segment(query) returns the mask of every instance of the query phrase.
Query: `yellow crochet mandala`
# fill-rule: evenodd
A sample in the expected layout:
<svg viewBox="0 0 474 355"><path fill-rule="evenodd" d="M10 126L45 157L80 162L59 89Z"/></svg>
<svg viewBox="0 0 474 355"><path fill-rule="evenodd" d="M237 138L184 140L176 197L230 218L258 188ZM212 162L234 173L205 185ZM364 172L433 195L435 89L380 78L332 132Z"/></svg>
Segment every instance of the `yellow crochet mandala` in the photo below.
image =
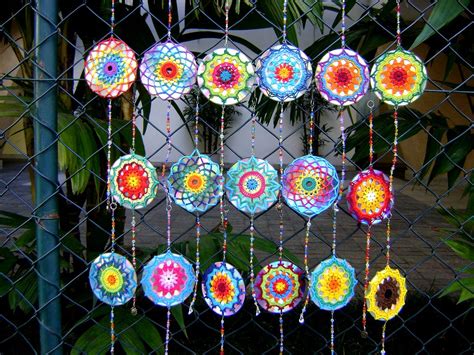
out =
<svg viewBox="0 0 474 355"><path fill-rule="evenodd" d="M404 305L407 291L406 286L406 279L401 274L399 270L390 268L388 265L382 271L377 272L370 282L369 285L366 296L368 312L377 320L388 321L399 313Z"/></svg>

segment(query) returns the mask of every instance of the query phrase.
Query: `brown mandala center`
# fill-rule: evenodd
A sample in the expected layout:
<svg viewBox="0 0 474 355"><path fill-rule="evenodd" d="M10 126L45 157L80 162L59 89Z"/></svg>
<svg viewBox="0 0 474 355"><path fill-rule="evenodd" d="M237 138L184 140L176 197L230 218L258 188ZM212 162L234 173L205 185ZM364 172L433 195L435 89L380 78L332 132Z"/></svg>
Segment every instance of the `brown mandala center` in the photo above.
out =
<svg viewBox="0 0 474 355"><path fill-rule="evenodd" d="M394 279L390 277L386 277L388 278L383 279L379 285L377 289L376 295L376 301L377 307L385 311L386 310L390 309L396 305L399 299L400 293L400 288L398 282Z"/></svg>

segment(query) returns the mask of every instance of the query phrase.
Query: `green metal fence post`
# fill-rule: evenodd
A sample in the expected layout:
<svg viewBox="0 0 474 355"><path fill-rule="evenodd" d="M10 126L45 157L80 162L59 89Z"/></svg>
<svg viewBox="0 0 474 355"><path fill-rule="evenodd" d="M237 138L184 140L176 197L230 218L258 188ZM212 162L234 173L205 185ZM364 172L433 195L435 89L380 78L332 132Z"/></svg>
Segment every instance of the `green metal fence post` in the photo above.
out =
<svg viewBox="0 0 474 355"><path fill-rule="evenodd" d="M57 0L38 0L35 16L35 55L36 63L34 75L34 93L36 104L34 125L35 161L35 186L36 196L35 201L37 221L36 226L37 254L38 260L37 264L39 304L41 354L62 354L60 291L59 248L59 222L57 196L58 186L57 116L56 98L57 94L56 78L57 74L57 31L58 9Z"/></svg>

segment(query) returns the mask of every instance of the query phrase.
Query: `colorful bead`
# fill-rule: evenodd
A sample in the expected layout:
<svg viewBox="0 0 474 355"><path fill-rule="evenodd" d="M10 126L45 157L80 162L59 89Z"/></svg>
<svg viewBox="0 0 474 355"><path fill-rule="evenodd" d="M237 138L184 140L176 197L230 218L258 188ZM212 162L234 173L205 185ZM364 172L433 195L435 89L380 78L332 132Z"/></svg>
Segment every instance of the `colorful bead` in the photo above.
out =
<svg viewBox="0 0 474 355"><path fill-rule="evenodd" d="M250 59L241 52L234 49L226 48L220 48L207 55L199 66L198 71L198 84L204 96L214 103L221 105L233 105L242 101L253 91L253 86L255 78L253 65Z"/></svg>
<svg viewBox="0 0 474 355"><path fill-rule="evenodd" d="M330 51L324 55L317 65L315 77L317 87L322 97L329 102L335 105L350 105L356 103L366 94L369 84L369 71L368 66L364 59L355 52L351 50L343 48Z"/></svg>
<svg viewBox="0 0 474 355"><path fill-rule="evenodd" d="M245 300L245 285L242 276L235 267L225 262L216 262L207 269L203 275L202 288L203 297L210 308L219 315L228 316L235 314L242 308Z"/></svg>
<svg viewBox="0 0 474 355"><path fill-rule="evenodd" d="M376 95L384 102L391 105L398 106L406 105L416 100L421 96L425 89L427 81L427 73L426 68L421 60L416 55L409 51L400 48L385 53L377 59L371 71L371 85Z"/></svg>
<svg viewBox="0 0 474 355"><path fill-rule="evenodd" d="M176 204L190 212L204 212L218 203L222 194L221 177L221 171L219 165L215 163L206 155L201 155L197 149L191 155L182 157L174 164L170 168L170 173L167 180L168 184L169 195Z"/></svg>
<svg viewBox="0 0 474 355"><path fill-rule="evenodd" d="M155 167L144 157L134 154L130 154L121 157L115 161L110 170L110 185L111 195L117 203L126 208L133 209L138 209L146 207L156 196L158 185L158 179Z"/></svg>
<svg viewBox="0 0 474 355"><path fill-rule="evenodd" d="M165 253L154 257L145 265L141 282L145 295L152 301L159 306L170 307L181 303L189 297L193 290L195 279L194 271L192 265L182 256L168 251Z"/></svg>
<svg viewBox="0 0 474 355"><path fill-rule="evenodd" d="M336 169L329 162L323 158L311 155L307 155L296 159L285 169L282 179L282 195L288 206L297 212L308 217L312 217L319 214L328 208L333 205L338 195L339 189L339 180Z"/></svg>
<svg viewBox="0 0 474 355"><path fill-rule="evenodd" d="M137 285L137 278L135 270L130 262L124 256L114 253L105 253L98 256L91 264L89 274L89 280L91 288L94 294L98 299L107 304L113 306L118 306L124 304L133 298Z"/></svg>
<svg viewBox="0 0 474 355"><path fill-rule="evenodd" d="M266 161L252 156L252 157L238 161L229 170L227 174L227 181L225 186L229 200L238 210L251 214L253 214L267 210L277 199L280 187L276 170Z"/></svg>
<svg viewBox="0 0 474 355"><path fill-rule="evenodd" d="M92 91L105 98L114 98L129 90L130 86L135 82L138 64L133 50L124 42L112 37L98 43L89 53L85 62L85 79Z"/></svg>
<svg viewBox="0 0 474 355"><path fill-rule="evenodd" d="M195 83L197 72L197 65L193 54L183 46L170 41L163 43L157 43L145 53L140 65L140 75L142 83L151 95L156 95L164 100L176 100L189 93Z"/></svg>
<svg viewBox="0 0 474 355"><path fill-rule="evenodd" d="M263 93L271 99L277 101L286 102L294 100L301 96L310 88L312 77L312 71L311 62L307 55L296 47L287 44L283 44L272 47L266 51L256 60L257 83Z"/></svg>

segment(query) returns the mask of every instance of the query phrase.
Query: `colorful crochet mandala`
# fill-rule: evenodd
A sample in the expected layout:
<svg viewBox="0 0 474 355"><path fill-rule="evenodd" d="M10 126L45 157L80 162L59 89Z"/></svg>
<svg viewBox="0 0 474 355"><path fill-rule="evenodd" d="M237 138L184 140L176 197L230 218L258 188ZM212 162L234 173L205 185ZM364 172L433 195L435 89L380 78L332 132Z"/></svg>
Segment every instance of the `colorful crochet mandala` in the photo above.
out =
<svg viewBox="0 0 474 355"><path fill-rule="evenodd" d="M235 267L225 262L216 262L209 267L203 275L202 288L203 297L210 308L216 313L220 315L227 316L233 315L239 311L243 305L245 300L245 285L242 276Z"/></svg>
<svg viewBox="0 0 474 355"><path fill-rule="evenodd" d="M387 218L390 214L394 201L393 195L390 191L390 187L389 178L380 171L370 168L357 174L353 179L349 185L347 194L347 198L349 213L359 222L367 225L376 224Z"/></svg>
<svg viewBox="0 0 474 355"><path fill-rule="evenodd" d="M144 157L134 154L130 154L121 157L115 161L110 170L110 187L111 195L117 203L126 208L133 209L139 209L147 206L156 196L158 185L158 179L155 167Z"/></svg>
<svg viewBox="0 0 474 355"><path fill-rule="evenodd" d="M427 81L427 72L423 62L415 55L411 52L400 48L395 50L389 51L379 57L373 66L371 72L371 85L374 90L376 95L384 102L391 105L398 106L406 105L416 100L421 96L425 89Z"/></svg>
<svg viewBox="0 0 474 355"><path fill-rule="evenodd" d="M158 306L170 307L181 303L185 301L193 291L195 280L195 274L192 265L182 256L169 251L154 257L145 265L141 282L145 295Z"/></svg>
<svg viewBox="0 0 474 355"><path fill-rule="evenodd" d="M254 284L254 288L258 304L264 309L273 313L283 313L291 310L296 307L301 300L305 290L303 271L295 265L286 261L275 261L263 267L257 275Z"/></svg>
<svg viewBox="0 0 474 355"><path fill-rule="evenodd" d="M228 48L220 48L215 50L204 58L202 63L199 65L197 77L198 84L204 96L214 103L221 105L233 105L242 101L252 92L255 79L254 69L251 60L241 52L237 50Z"/></svg>
<svg viewBox="0 0 474 355"><path fill-rule="evenodd" d="M156 95L164 100L176 100L190 92L196 79L197 69L197 65L193 54L183 46L170 41L163 43L157 43L145 53L140 65L140 75L142 83L151 95Z"/></svg>
<svg viewBox="0 0 474 355"><path fill-rule="evenodd" d="M312 72L311 61L305 53L296 47L286 44L282 44L270 48L261 55L256 61L257 83L263 93L271 99L277 101L285 102L294 100L301 96L310 88L312 77Z"/></svg>
<svg viewBox="0 0 474 355"><path fill-rule="evenodd" d="M98 43L89 53L85 62L85 78L91 90L100 96L107 98L114 98L129 90L130 86L135 82L138 64L133 50L124 42L112 37Z"/></svg>
<svg viewBox="0 0 474 355"><path fill-rule="evenodd" d="M182 157L174 164L170 168L170 173L168 177L168 190L170 196L176 204L190 212L203 212L207 210L218 203L222 194L222 187L220 183L221 173L219 165L215 163L206 155L201 154L196 149L191 155Z"/></svg>
<svg viewBox="0 0 474 355"><path fill-rule="evenodd" d="M311 274L310 296L314 303L320 308L324 310L334 311L343 307L351 300L354 295L355 286L357 282L354 269L346 260L340 259L334 256L322 262L317 266Z"/></svg>
<svg viewBox="0 0 474 355"><path fill-rule="evenodd" d="M251 214L253 214L267 210L277 200L280 187L277 171L266 161L252 156L249 158L241 160L234 164L229 170L227 174L227 181L225 186L229 200L238 210Z"/></svg>
<svg viewBox="0 0 474 355"><path fill-rule="evenodd" d="M89 274L89 280L91 288L94 294L98 299L107 304L113 306L117 306L122 305L129 301L134 296L137 285L137 275L131 263L123 256L116 253L105 253L98 256L91 264Z"/></svg>
<svg viewBox="0 0 474 355"><path fill-rule="evenodd" d="M312 217L319 214L328 208L333 205L338 195L339 189L339 180L336 169L329 162L323 158L311 155L307 155L296 159L285 169L282 179L282 196L289 207L301 214L308 217Z"/></svg>
<svg viewBox="0 0 474 355"><path fill-rule="evenodd" d="M370 282L365 296L367 301L367 311L377 320L381 320L385 321L389 320L398 314L401 310L405 303L406 295L407 291L405 278L401 275L400 271L386 266L382 271L377 272Z"/></svg>
<svg viewBox="0 0 474 355"><path fill-rule="evenodd" d="M370 79L368 66L364 59L355 52L348 49L337 49L326 53L317 65L315 77L317 87L322 97L329 102L335 105L350 105L359 101L366 93L368 89Z"/></svg>

